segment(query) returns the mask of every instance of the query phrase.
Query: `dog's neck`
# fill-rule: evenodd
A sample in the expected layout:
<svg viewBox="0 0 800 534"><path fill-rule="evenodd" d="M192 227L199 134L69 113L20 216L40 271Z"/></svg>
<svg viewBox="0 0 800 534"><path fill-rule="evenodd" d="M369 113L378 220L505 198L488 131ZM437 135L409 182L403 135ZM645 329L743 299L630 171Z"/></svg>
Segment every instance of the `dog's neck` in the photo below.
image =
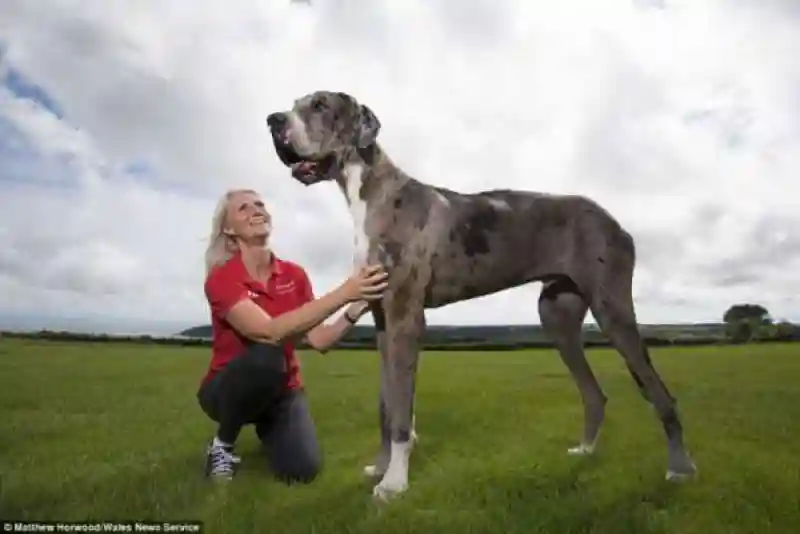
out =
<svg viewBox="0 0 800 534"><path fill-rule="evenodd" d="M337 176L336 181L351 206L358 203L371 204L384 202L389 198L407 182L409 178L400 171L378 144L375 143L365 148L353 148L348 150L340 160L340 171Z"/></svg>
<svg viewBox="0 0 800 534"><path fill-rule="evenodd" d="M374 216L386 202L390 201L410 178L397 168L376 143L363 149L350 149L341 160L340 171L335 179L347 200L354 228L354 250L353 261L355 266L366 265L370 251L370 237L380 232L381 218Z"/></svg>

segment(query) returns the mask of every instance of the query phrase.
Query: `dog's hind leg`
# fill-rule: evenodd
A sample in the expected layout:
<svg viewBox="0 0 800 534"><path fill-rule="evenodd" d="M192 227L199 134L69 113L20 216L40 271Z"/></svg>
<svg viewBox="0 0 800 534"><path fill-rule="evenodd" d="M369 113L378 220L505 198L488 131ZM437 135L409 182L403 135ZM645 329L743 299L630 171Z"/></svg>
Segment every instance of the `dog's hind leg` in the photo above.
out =
<svg viewBox="0 0 800 534"><path fill-rule="evenodd" d="M545 332L551 339L572 376L580 393L584 412L584 425L582 439L578 445L567 450L572 455L591 454L594 450L604 417L607 399L597 381L585 357L582 335L582 325L588 309L588 304L573 281L566 277L562 277L545 284L539 298L538 308L542 326Z"/></svg>
<svg viewBox="0 0 800 534"><path fill-rule="evenodd" d="M696 468L684 446L682 425L677 411L676 402L654 367L638 327L633 301L632 288L633 262L633 241L627 234L621 234L616 251L610 251L607 260L607 268L600 272L592 291L590 308L599 326L623 358L642 395L653 405L663 426L666 437L668 453L667 480L683 478L695 474Z"/></svg>

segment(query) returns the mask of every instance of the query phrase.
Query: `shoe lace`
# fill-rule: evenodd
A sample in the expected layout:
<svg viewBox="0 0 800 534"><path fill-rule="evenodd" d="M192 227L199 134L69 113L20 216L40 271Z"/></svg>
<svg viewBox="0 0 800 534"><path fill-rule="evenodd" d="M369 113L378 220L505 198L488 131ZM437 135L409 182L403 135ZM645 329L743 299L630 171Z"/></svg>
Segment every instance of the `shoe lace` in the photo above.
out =
<svg viewBox="0 0 800 534"><path fill-rule="evenodd" d="M235 460L234 455L228 450L222 447L214 447L211 452L211 462L212 470L216 473L227 473L232 471Z"/></svg>

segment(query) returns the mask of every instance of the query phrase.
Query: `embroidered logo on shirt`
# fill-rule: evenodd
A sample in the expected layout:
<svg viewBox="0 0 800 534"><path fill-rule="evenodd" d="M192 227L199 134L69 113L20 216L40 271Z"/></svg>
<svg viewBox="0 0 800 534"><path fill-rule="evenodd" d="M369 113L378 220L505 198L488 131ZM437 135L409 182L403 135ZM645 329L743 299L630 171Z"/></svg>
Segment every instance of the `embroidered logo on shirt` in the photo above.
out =
<svg viewBox="0 0 800 534"><path fill-rule="evenodd" d="M275 292L282 294L289 293L295 289L295 285L294 281L290 281L282 284L278 283L275 286Z"/></svg>

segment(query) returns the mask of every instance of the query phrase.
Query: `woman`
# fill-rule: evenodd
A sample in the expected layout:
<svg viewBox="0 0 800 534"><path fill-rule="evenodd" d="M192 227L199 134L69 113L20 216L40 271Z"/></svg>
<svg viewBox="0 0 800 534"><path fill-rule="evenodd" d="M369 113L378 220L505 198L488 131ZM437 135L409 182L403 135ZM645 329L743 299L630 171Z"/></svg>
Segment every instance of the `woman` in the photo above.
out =
<svg viewBox="0 0 800 534"><path fill-rule="evenodd" d="M252 424L268 455L274 472L285 481L311 481L321 469L321 456L314 425L305 397L299 364L294 351L294 342L302 338L315 349L324 352L337 343L367 310L369 301L380 298L387 285L385 272L379 265L362 269L332 291L316 299L305 271L300 265L278 258L269 248L271 218L258 194L249 190L234 190L225 194L215 211L210 241L206 255L207 276L204 288L211 311L212 335L212 359L197 394L201 408L218 426L216 434L208 445L205 471L208 477L231 479L240 460L234 453L234 446L243 426ZM323 321L348 304L342 317L326 326Z"/></svg>

